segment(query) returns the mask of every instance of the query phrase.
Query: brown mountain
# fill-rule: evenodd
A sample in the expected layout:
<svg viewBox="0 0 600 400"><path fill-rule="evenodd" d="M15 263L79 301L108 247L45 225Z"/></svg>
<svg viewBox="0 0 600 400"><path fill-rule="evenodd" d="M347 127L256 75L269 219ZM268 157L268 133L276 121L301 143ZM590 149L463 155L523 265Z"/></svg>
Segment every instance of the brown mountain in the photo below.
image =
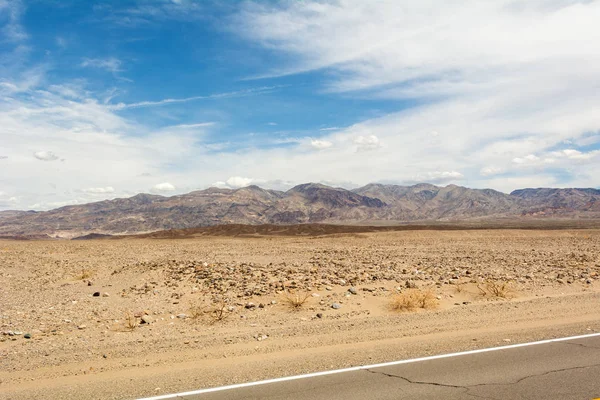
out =
<svg viewBox="0 0 600 400"><path fill-rule="evenodd" d="M285 192L251 186L235 190L212 188L170 197L145 194L139 194L130 198L109 200L81 205L68 206L44 212L0 211L0 235L6 236L47 234L53 236L72 237L90 234L126 234L229 224L295 224L302 223L387 224L417 222L519 221L557 218L600 220L600 189L521 189L508 194L489 189L482 190L450 185L443 187L427 184L408 186L373 184L351 190L310 183L297 186Z"/></svg>

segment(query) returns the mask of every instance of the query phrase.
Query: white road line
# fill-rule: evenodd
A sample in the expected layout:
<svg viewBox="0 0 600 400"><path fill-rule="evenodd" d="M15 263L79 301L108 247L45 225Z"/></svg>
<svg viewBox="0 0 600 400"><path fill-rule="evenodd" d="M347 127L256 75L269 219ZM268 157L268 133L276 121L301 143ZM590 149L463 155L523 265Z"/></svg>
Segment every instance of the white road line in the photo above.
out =
<svg viewBox="0 0 600 400"><path fill-rule="evenodd" d="M460 352L417 358L376 364L339 369L286 377L272 379L260 381L244 383L185 392L170 394L138 399L139 400L156 400L171 399L186 396L229 390L275 383L316 377L356 371L418 362L482 353L497 351L550 343L596 337L600 336L600 333L592 333L583 335L544 340L533 342L524 343Z"/></svg>

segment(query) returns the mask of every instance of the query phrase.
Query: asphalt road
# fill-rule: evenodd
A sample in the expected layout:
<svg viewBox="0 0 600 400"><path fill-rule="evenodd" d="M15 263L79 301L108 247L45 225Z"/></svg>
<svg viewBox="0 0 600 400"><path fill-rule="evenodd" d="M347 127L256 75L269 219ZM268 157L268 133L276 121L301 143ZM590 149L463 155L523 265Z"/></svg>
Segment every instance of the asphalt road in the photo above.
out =
<svg viewBox="0 0 600 400"><path fill-rule="evenodd" d="M175 398L190 400L293 399L304 400L337 399L351 400L366 399L533 399L588 400L600 398L600 336L596 336L472 354L466 354L448 357L318 376L190 395L180 395Z"/></svg>

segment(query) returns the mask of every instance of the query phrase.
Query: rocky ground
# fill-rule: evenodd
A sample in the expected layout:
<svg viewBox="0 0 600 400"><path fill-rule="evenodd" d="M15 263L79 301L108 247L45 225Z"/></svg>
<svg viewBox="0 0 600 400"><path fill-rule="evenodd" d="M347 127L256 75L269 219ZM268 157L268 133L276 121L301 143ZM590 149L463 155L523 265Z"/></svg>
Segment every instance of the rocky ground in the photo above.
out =
<svg viewBox="0 0 600 400"><path fill-rule="evenodd" d="M539 231L533 230L467 230L387 232L309 237L205 237L175 240L139 239L76 241L0 241L0 398L17 399L40 397L43 386L46 398L132 398L214 385L399 358L547 336L558 332L581 333L600 330L600 230ZM416 293L428 293L427 307L401 312L392 308L396 299ZM126 381L119 389L109 383L119 379Z"/></svg>

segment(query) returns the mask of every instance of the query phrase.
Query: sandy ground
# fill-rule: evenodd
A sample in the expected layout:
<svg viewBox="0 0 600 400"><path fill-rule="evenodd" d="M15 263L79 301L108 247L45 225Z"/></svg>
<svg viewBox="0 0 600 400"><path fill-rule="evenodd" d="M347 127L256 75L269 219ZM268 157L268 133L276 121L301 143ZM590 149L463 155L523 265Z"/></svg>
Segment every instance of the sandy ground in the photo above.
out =
<svg viewBox="0 0 600 400"><path fill-rule="evenodd" d="M476 231L442 231L390 232L310 237L207 237L171 240L142 239L75 241L0 241L0 399L58 398L73 399L126 399L384 361L600 331L600 230L548 231L480 230ZM390 308L396 298L417 293L429 293L428 308L402 312ZM288 300L308 296L298 310L291 307Z"/></svg>

